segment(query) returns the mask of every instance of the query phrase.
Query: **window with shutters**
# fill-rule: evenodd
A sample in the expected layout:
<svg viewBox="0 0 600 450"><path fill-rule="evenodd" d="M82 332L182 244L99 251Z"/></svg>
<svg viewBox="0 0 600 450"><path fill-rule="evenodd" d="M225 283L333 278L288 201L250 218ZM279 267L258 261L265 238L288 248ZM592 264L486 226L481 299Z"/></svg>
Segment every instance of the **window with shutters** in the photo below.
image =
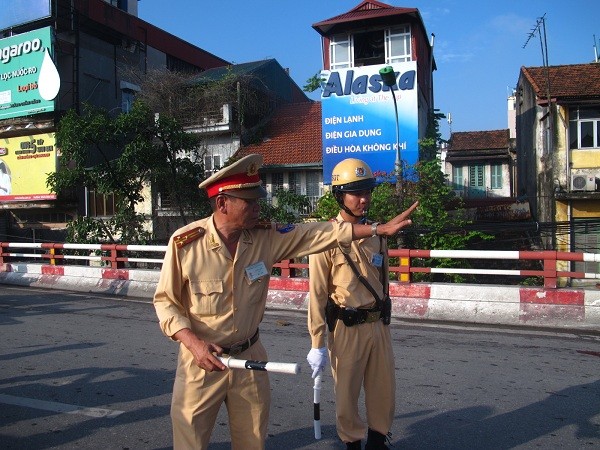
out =
<svg viewBox="0 0 600 450"><path fill-rule="evenodd" d="M485 167L482 165L475 165L469 167L469 197L484 197L486 192L485 191Z"/></svg>
<svg viewBox="0 0 600 450"><path fill-rule="evenodd" d="M461 166L453 166L452 171L452 181L453 189L456 190L463 190L464 188L463 171L463 167Z"/></svg>
<svg viewBox="0 0 600 450"><path fill-rule="evenodd" d="M503 173L501 164L493 164L490 166L491 180L491 189L502 189L502 184L503 186L502 179L503 178L502 173Z"/></svg>

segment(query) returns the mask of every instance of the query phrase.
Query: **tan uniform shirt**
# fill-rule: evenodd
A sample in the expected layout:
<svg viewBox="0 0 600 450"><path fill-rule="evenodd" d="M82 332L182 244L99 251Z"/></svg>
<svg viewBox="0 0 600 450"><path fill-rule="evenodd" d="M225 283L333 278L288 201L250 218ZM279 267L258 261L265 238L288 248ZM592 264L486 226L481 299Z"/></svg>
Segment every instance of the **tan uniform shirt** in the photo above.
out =
<svg viewBox="0 0 600 450"><path fill-rule="evenodd" d="M270 274L273 264L281 260L302 256L337 246L339 241L346 249L352 241L352 229L350 224L322 223L296 224L290 231L282 232L272 229L259 229L245 230L239 240L235 258L232 257L217 233L211 216L188 225L176 231L169 241L154 299L154 304L163 333L171 338L180 329L191 328L199 338L226 347L252 337L261 322L265 308ZM175 242L174 237L199 227L205 231L199 237L178 248ZM263 274L255 280L256 274Z"/></svg>
<svg viewBox="0 0 600 450"><path fill-rule="evenodd" d="M336 304L342 307L357 308L370 308L376 305L376 301L371 293L360 281L351 268L340 248L337 247L327 251L309 256L309 274L310 304L308 314L308 327L313 348L321 348L325 346L326 327L325 312L325 307L329 294ZM387 291L388 278L387 278L389 263L387 255L387 239L379 237L370 237L352 242L349 255L354 264L381 298L383 299L384 287ZM373 261L378 259L376 255L382 255L382 267L377 267ZM335 218L338 223L344 222L340 214ZM381 271L383 269L385 286L381 282Z"/></svg>

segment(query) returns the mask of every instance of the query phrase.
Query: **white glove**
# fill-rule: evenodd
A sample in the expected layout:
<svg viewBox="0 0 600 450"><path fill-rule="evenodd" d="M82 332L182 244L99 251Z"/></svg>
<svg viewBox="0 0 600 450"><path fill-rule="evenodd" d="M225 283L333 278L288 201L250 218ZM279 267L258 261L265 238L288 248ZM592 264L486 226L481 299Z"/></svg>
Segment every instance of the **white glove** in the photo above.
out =
<svg viewBox="0 0 600 450"><path fill-rule="evenodd" d="M311 348L307 356L307 360L313 371L312 376L313 379L323 370L328 362L328 355L326 347L322 347L320 348Z"/></svg>

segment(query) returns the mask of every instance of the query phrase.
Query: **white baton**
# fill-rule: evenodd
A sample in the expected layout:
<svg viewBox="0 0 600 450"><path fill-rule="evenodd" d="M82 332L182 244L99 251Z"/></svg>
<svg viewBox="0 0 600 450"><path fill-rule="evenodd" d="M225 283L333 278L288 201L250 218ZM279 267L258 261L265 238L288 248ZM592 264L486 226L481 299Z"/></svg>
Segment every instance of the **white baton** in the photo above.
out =
<svg viewBox="0 0 600 450"><path fill-rule="evenodd" d="M314 384L313 388L314 392L314 431L315 439L321 439L321 434L320 411L320 397L321 385L322 369L314 380Z"/></svg>
<svg viewBox="0 0 600 450"><path fill-rule="evenodd" d="M296 374L300 373L300 366L296 363L268 362L263 361L235 359L231 357L218 357L221 362L229 368L234 369L241 369L254 370L292 374Z"/></svg>

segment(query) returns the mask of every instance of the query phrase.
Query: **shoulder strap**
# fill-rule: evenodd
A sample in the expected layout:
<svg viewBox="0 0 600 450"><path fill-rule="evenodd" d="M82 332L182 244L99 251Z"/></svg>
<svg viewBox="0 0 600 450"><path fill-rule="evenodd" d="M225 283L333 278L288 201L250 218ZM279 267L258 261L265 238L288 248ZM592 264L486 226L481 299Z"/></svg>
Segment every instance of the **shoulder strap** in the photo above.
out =
<svg viewBox="0 0 600 450"><path fill-rule="evenodd" d="M368 282L364 276L359 272L357 268L352 261L349 256L349 254L342 251L349 265L361 283L368 289L375 299L378 307L381 308L384 306L382 300L371 285Z"/></svg>

